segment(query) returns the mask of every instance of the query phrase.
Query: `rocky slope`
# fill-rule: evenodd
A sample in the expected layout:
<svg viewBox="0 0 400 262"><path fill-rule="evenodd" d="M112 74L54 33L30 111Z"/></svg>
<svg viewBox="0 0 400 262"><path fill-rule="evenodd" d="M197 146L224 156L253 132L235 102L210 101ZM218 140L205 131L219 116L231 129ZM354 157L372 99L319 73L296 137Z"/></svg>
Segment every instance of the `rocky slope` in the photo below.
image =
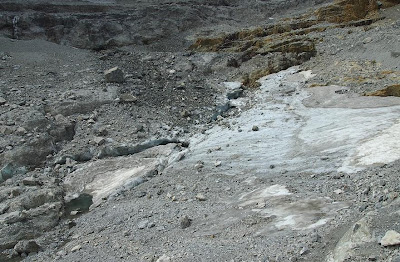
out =
<svg viewBox="0 0 400 262"><path fill-rule="evenodd" d="M0 187L0 261L301 261L399 261L398 178L400 145L397 139L399 125L400 37L400 13L398 1L245 1L63 1L1 1L0 6Z"/></svg>

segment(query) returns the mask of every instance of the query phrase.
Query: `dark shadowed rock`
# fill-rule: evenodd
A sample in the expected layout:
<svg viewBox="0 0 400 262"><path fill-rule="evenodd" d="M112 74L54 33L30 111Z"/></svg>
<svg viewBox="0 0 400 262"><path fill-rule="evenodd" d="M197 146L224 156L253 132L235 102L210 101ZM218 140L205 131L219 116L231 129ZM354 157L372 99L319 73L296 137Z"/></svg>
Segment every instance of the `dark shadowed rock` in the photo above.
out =
<svg viewBox="0 0 400 262"><path fill-rule="evenodd" d="M25 253L27 254L35 252L36 253L41 250L41 247L33 240L24 240L26 241L21 241L16 244L14 248L14 250L20 254Z"/></svg>
<svg viewBox="0 0 400 262"><path fill-rule="evenodd" d="M125 81L124 76L124 75L121 69L117 67L115 67L105 71L104 73L106 82L113 83L113 82L118 83L122 83Z"/></svg>
<svg viewBox="0 0 400 262"><path fill-rule="evenodd" d="M187 216L185 216L181 219L180 223L180 227L183 229L190 227L191 225L192 220Z"/></svg>
<svg viewBox="0 0 400 262"><path fill-rule="evenodd" d="M33 177L27 177L23 179L22 182L24 185L29 186L35 186L43 184L37 179Z"/></svg>

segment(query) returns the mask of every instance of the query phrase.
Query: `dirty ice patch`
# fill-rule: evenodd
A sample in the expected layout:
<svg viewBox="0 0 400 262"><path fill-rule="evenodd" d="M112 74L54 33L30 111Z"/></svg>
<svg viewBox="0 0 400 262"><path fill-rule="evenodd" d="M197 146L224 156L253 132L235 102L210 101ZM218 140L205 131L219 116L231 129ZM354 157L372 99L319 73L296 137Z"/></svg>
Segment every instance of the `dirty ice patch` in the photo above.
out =
<svg viewBox="0 0 400 262"><path fill-rule="evenodd" d="M298 111L306 120L298 135L299 141L299 150L304 157L315 155L326 156L329 161L318 161L321 167L331 164L340 172L355 172L361 170L367 166L379 163L388 163L400 158L400 144L396 137L399 133L399 125L394 125L400 114L400 106L392 106L394 107L370 108L362 108L358 109L346 108L309 108L303 111Z"/></svg>
<svg viewBox="0 0 400 262"><path fill-rule="evenodd" d="M313 76L311 71L300 72L297 66L259 79L261 86L251 95L237 99L246 104L248 109L242 111L238 117L222 120L229 123L228 127L224 125L216 125L203 134L196 136L191 140L190 153L186 163L193 166L198 161L203 161L206 169L208 163L213 163L217 160L222 162L217 169L212 164L209 169L226 175L245 174L261 177L290 172L311 172L315 173L338 172L356 172L370 165L390 162L400 158L400 142L395 139L399 135L398 127L393 125L398 123L400 112L400 99L388 98L373 98L345 92L346 88L335 86L312 88L305 88L305 81ZM230 83L235 88L240 83ZM252 131L253 126L257 126L257 132ZM216 152L214 148L222 148Z"/></svg>
<svg viewBox="0 0 400 262"><path fill-rule="evenodd" d="M308 198L297 200L281 199L277 199L270 204L267 208L252 210L267 218L271 218L272 222L257 233L258 234L264 234L268 232L287 229L296 230L308 230L322 226L335 217L337 211L348 207L347 203L333 201L329 198L317 197L319 198Z"/></svg>
<svg viewBox="0 0 400 262"><path fill-rule="evenodd" d="M66 198L78 194L88 194L93 196L93 203L90 208L96 207L104 200L129 190L138 185L146 181L163 170L171 159L175 159L177 153L175 149L176 144L167 144L169 145L158 146L151 148L139 153L129 156L118 157L98 160L93 162L79 164L77 170L68 175L63 182L66 189Z"/></svg>
<svg viewBox="0 0 400 262"><path fill-rule="evenodd" d="M277 230L289 229L296 230L303 230L312 229L326 224L336 214L337 210L348 207L346 203L335 202L329 198L323 197L313 198L313 197L301 199L299 196L293 195L289 191L285 186L276 184L265 188L261 188L241 195L238 199L237 206L243 210L249 210L265 218L268 218L271 222L265 225L257 234L261 234Z"/></svg>
<svg viewBox="0 0 400 262"><path fill-rule="evenodd" d="M239 197L239 201L244 201L238 205L241 207L246 206L248 206L256 203L260 203L268 198L282 196L289 195L291 194L288 189L284 186L280 185L273 185L264 189L260 189L252 191L253 192L246 193Z"/></svg>
<svg viewBox="0 0 400 262"><path fill-rule="evenodd" d="M357 149L357 153L355 159L359 165L371 165L377 163L383 164L391 162L400 159L400 123L398 123L383 131L378 135L367 141L361 144Z"/></svg>

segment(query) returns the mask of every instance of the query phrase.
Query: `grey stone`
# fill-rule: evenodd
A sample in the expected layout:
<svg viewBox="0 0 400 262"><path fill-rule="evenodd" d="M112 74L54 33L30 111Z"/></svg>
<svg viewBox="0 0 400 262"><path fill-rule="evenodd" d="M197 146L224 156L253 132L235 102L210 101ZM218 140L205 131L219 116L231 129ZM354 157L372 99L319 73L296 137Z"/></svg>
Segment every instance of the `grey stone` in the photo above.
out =
<svg viewBox="0 0 400 262"><path fill-rule="evenodd" d="M71 216L75 216L79 214L81 212L77 210L73 210L75 211L71 211L70 214Z"/></svg>
<svg viewBox="0 0 400 262"><path fill-rule="evenodd" d="M105 127L101 126L101 127L94 128L96 129L94 131L97 136L106 136L108 135L108 131Z"/></svg>
<svg viewBox="0 0 400 262"><path fill-rule="evenodd" d="M155 228L157 231L161 231L165 230L165 227L163 226L159 226Z"/></svg>
<svg viewBox="0 0 400 262"><path fill-rule="evenodd" d="M242 95L243 91L242 84L240 83L235 84L234 86L233 82L229 87L227 94L227 98L230 100L232 99L236 99L240 97Z"/></svg>
<svg viewBox="0 0 400 262"><path fill-rule="evenodd" d="M158 258L156 262L170 262L171 260L169 256L168 258L168 256L164 254L163 256L162 254L162 256Z"/></svg>
<svg viewBox="0 0 400 262"><path fill-rule="evenodd" d="M398 256L396 257L391 261L394 262L400 262L400 256Z"/></svg>
<svg viewBox="0 0 400 262"><path fill-rule="evenodd" d="M123 93L125 94L121 94L119 98L121 103L135 103L137 101L137 97L133 95L128 93Z"/></svg>
<svg viewBox="0 0 400 262"><path fill-rule="evenodd" d="M192 220L191 219L190 220L188 216L184 216L181 220L180 223L180 227L183 229L190 227L191 225Z"/></svg>
<svg viewBox="0 0 400 262"><path fill-rule="evenodd" d="M27 133L27 130L23 127L18 127L15 132L16 132L16 134L21 136Z"/></svg>
<svg viewBox="0 0 400 262"><path fill-rule="evenodd" d="M7 101L2 97L0 97L0 105L2 105L6 104Z"/></svg>
<svg viewBox="0 0 400 262"><path fill-rule="evenodd" d="M309 254L309 249L307 247L303 247L300 251L300 255L302 256L307 254L308 252Z"/></svg>
<svg viewBox="0 0 400 262"><path fill-rule="evenodd" d="M62 115L62 114L58 114L54 117L57 122L62 122L67 121L65 117L65 116Z"/></svg>
<svg viewBox="0 0 400 262"><path fill-rule="evenodd" d="M259 131L259 127L255 125L252 127L252 131Z"/></svg>
<svg viewBox="0 0 400 262"><path fill-rule="evenodd" d="M7 163L0 171L0 183L1 183L17 174L25 174L27 171L25 167L18 167L10 163Z"/></svg>
<svg viewBox="0 0 400 262"><path fill-rule="evenodd" d="M145 197L147 193L143 191L142 191L140 192L136 195L139 199L140 198Z"/></svg>
<svg viewBox="0 0 400 262"><path fill-rule="evenodd" d="M0 203L0 215L1 215L8 211L9 207L10 206L6 203Z"/></svg>
<svg viewBox="0 0 400 262"><path fill-rule="evenodd" d="M138 126L137 124L134 131L137 133L138 132L144 132L145 130L143 125L142 124L138 124Z"/></svg>
<svg viewBox="0 0 400 262"><path fill-rule="evenodd" d="M40 245L37 244L36 241L32 240L26 240L18 242L14 247L14 250L20 254L25 253L27 254L32 253L36 253L40 251L41 249Z"/></svg>
<svg viewBox="0 0 400 262"><path fill-rule="evenodd" d="M74 246L71 250L71 252L75 252L80 250L82 248L81 245L78 245Z"/></svg>
<svg viewBox="0 0 400 262"><path fill-rule="evenodd" d="M76 222L74 220L70 220L65 223L68 227L70 229L75 226L76 226Z"/></svg>
<svg viewBox="0 0 400 262"><path fill-rule="evenodd" d="M122 83L125 81L123 72L122 71L122 70L117 67L115 67L105 71L104 73L106 82L112 83L113 82L118 83Z"/></svg>
<svg viewBox="0 0 400 262"><path fill-rule="evenodd" d="M359 211L361 212L365 211L368 207L368 204L364 204L359 207Z"/></svg>
<svg viewBox="0 0 400 262"><path fill-rule="evenodd" d="M144 221L140 221L137 226L138 226L139 229L144 229L148 226L149 222L148 220L142 220Z"/></svg>
<svg viewBox="0 0 400 262"><path fill-rule="evenodd" d="M0 134L4 135L8 135L12 134L15 130L14 127L6 126L2 125L4 126L0 126Z"/></svg>
<svg viewBox="0 0 400 262"><path fill-rule="evenodd" d="M179 143L179 141L175 139L165 139L161 138L163 139L159 139L147 141L139 144L134 145L130 145L122 144L124 145L107 146L101 149L101 150L98 154L98 158L112 157L129 155L138 153L150 148L161 145L165 145L171 143Z"/></svg>
<svg viewBox="0 0 400 262"><path fill-rule="evenodd" d="M105 138L101 137L94 137L93 140L97 146L98 144L99 146L104 144L106 142Z"/></svg>
<svg viewBox="0 0 400 262"><path fill-rule="evenodd" d="M67 253L65 250L60 250L62 251L58 251L56 254L57 256L62 257L68 254Z"/></svg>
<svg viewBox="0 0 400 262"><path fill-rule="evenodd" d="M228 59L227 64L228 67L233 67L238 68L240 65L237 59L233 58L229 58L231 59Z"/></svg>
<svg viewBox="0 0 400 262"><path fill-rule="evenodd" d="M381 239L380 243L381 245L386 247L387 246L392 246L399 245L400 243L400 234L397 232L393 230L390 230L386 232L385 236Z"/></svg>
<svg viewBox="0 0 400 262"><path fill-rule="evenodd" d="M76 165L77 162L73 159L69 158L66 158L66 162L65 163L66 167L70 167L70 168Z"/></svg>
<svg viewBox="0 0 400 262"><path fill-rule="evenodd" d="M200 160L195 164L195 166L194 167L198 170L202 169L204 166L204 162Z"/></svg>
<svg viewBox="0 0 400 262"><path fill-rule="evenodd" d="M215 161L214 163L215 167L218 167L222 165L222 161Z"/></svg>
<svg viewBox="0 0 400 262"><path fill-rule="evenodd" d="M187 110L183 110L181 113L181 116L184 117L189 117L191 115Z"/></svg>
<svg viewBox="0 0 400 262"><path fill-rule="evenodd" d="M75 194L64 196L65 202L65 212L67 213L71 213L71 211L77 211L79 212L75 214L77 214L80 212L84 212L88 211L90 207L93 203L93 196L89 194L85 193L75 193Z"/></svg>
<svg viewBox="0 0 400 262"><path fill-rule="evenodd" d="M23 218L20 211L12 211L14 212L5 213L7 214L0 215L0 224L12 224L21 221Z"/></svg>
<svg viewBox="0 0 400 262"><path fill-rule="evenodd" d="M33 177L27 177L23 179L22 182L24 185L29 186L36 186L41 185L41 182Z"/></svg>
<svg viewBox="0 0 400 262"><path fill-rule="evenodd" d="M205 201L206 199L204 195L200 193L196 195L196 199L200 201Z"/></svg>
<svg viewBox="0 0 400 262"><path fill-rule="evenodd" d="M391 54L392 57L396 58L400 57L400 52L396 52L392 51Z"/></svg>

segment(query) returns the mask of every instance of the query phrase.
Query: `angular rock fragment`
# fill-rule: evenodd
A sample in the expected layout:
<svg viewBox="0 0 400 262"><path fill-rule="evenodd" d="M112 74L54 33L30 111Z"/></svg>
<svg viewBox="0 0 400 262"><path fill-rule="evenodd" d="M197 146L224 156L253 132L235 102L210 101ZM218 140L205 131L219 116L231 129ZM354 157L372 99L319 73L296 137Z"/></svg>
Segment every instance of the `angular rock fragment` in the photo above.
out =
<svg viewBox="0 0 400 262"><path fill-rule="evenodd" d="M171 261L170 257L169 257L164 254L163 256L162 254L162 256L158 258L156 262L170 262Z"/></svg>
<svg viewBox="0 0 400 262"><path fill-rule="evenodd" d="M148 226L149 222L148 220L144 220L140 222L139 222L137 226L138 226L138 229L144 229Z"/></svg>
<svg viewBox="0 0 400 262"><path fill-rule="evenodd" d="M241 82L225 82L224 84L228 90L227 91L227 97L230 101L232 99L236 99L238 98L242 95L243 91L243 86Z"/></svg>
<svg viewBox="0 0 400 262"><path fill-rule="evenodd" d="M34 186L41 185L41 182L33 177L27 177L23 179L22 182L25 186Z"/></svg>
<svg viewBox="0 0 400 262"><path fill-rule="evenodd" d="M188 216L184 216L181 220L180 223L180 227L183 229L187 228L191 226L191 220L192 222L191 218L190 220Z"/></svg>
<svg viewBox="0 0 400 262"><path fill-rule="evenodd" d="M125 81L124 76L124 75L121 69L117 67L115 67L105 71L104 73L106 82L111 83L122 83Z"/></svg>
<svg viewBox="0 0 400 262"><path fill-rule="evenodd" d="M104 144L106 142L105 138L101 137L94 137L93 140L97 146L98 144L99 146Z"/></svg>
<svg viewBox="0 0 400 262"><path fill-rule="evenodd" d="M390 230L386 232L385 236L381 239L380 244L385 247L387 246L391 246L398 245L400 244L400 234L397 232L393 230Z"/></svg>
<svg viewBox="0 0 400 262"><path fill-rule="evenodd" d="M13 133L14 131L15 130L11 127L7 126L2 125L4 126L0 126L0 134L5 135L9 135Z"/></svg>
<svg viewBox="0 0 400 262"><path fill-rule="evenodd" d="M74 246L71 250L71 252L75 252L80 250L82 248L81 245L78 245Z"/></svg>
<svg viewBox="0 0 400 262"><path fill-rule="evenodd" d="M205 201L206 199L206 197L202 194L200 193L196 195L196 199L199 201Z"/></svg>
<svg viewBox="0 0 400 262"><path fill-rule="evenodd" d="M37 241L31 240L23 240L25 241L20 241L14 246L14 250L20 254L24 253L27 254L32 253L36 253L41 250L40 244L39 246L36 242Z"/></svg>
<svg viewBox="0 0 400 262"><path fill-rule="evenodd" d="M1 183L17 174L25 174L27 171L25 167L17 167L17 166L10 163L7 163L0 171L0 183Z"/></svg>
<svg viewBox="0 0 400 262"><path fill-rule="evenodd" d="M134 95L127 93L123 93L125 94L121 94L119 98L121 103L135 103L137 101L137 97L134 96Z"/></svg>
<svg viewBox="0 0 400 262"><path fill-rule="evenodd" d="M22 135L26 134L27 133L26 129L22 127L18 127L16 130L16 134L21 136Z"/></svg>

